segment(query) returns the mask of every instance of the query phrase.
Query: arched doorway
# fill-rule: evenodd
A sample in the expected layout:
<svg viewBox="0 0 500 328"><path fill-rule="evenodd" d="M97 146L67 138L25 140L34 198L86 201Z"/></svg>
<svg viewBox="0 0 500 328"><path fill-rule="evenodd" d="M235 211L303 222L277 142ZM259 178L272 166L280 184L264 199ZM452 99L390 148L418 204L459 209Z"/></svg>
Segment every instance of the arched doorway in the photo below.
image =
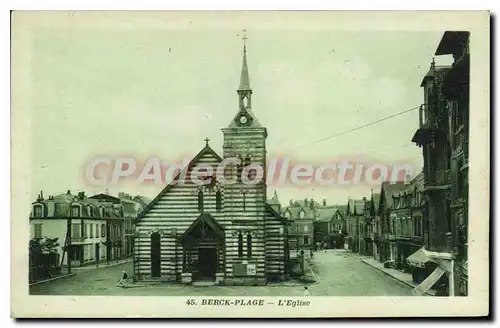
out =
<svg viewBox="0 0 500 328"><path fill-rule="evenodd" d="M161 277L161 238L159 233L157 232L151 233L151 277Z"/></svg>

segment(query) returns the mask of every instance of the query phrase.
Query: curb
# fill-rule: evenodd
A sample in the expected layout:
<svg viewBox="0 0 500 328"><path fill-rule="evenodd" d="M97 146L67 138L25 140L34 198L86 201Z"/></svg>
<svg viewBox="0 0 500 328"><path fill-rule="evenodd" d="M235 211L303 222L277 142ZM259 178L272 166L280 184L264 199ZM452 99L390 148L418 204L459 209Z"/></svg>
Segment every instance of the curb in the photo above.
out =
<svg viewBox="0 0 500 328"><path fill-rule="evenodd" d="M97 267L94 265L96 264L92 265L77 267L73 267L73 270L79 272L91 271L91 270L107 268L120 265L125 264L132 262L133 262L133 258L129 260L117 263L104 264L104 265Z"/></svg>
<svg viewBox="0 0 500 328"><path fill-rule="evenodd" d="M46 283L57 280L69 277L75 276L77 274L75 273L70 273L72 274L68 274L52 278L51 278L44 280L36 282L29 284L30 287L36 285Z"/></svg>
<svg viewBox="0 0 500 328"><path fill-rule="evenodd" d="M387 275L403 284L412 288L413 288L417 287L415 285L400 279L381 269L377 267L372 265L364 260L361 260L362 262L371 267L376 269L381 272L382 272ZM434 295L427 292L426 291L425 295L431 296L435 296Z"/></svg>

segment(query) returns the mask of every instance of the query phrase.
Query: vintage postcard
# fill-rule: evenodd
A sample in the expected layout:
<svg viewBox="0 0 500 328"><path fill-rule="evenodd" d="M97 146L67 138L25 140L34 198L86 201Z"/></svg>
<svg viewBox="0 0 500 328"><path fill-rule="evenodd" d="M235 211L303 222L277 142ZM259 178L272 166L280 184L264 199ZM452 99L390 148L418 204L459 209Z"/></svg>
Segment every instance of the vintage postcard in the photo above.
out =
<svg viewBox="0 0 500 328"><path fill-rule="evenodd" d="M12 195L11 307L12 317L151 318L241 317L400 317L483 316L489 313L489 12L210 12L16 11L12 13Z"/></svg>

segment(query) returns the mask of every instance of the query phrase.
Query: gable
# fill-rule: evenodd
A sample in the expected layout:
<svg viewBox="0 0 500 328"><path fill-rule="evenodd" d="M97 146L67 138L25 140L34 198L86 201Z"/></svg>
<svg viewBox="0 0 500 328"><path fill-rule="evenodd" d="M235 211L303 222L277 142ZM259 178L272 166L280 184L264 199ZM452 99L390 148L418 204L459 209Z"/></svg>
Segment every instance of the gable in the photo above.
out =
<svg viewBox="0 0 500 328"><path fill-rule="evenodd" d="M190 161L188 165L179 172L174 178L146 207L139 215L137 218L139 220L143 218L149 212L174 188L183 188L190 187L194 190L196 190L200 187L192 181L191 178L192 169L197 165L202 164L210 165L215 170L217 166L222 160L220 156L216 153L207 145ZM184 176L186 180L184 184L177 183L181 178L182 180Z"/></svg>

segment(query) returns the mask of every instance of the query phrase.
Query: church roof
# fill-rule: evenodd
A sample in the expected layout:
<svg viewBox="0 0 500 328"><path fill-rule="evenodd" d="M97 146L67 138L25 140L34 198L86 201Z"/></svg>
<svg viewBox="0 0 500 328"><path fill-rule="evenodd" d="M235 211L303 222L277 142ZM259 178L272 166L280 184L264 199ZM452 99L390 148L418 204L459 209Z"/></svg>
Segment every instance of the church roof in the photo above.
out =
<svg viewBox="0 0 500 328"><path fill-rule="evenodd" d="M208 144L188 163L188 165L183 168L165 188L150 202L138 216L137 219L143 218L148 211L175 185L174 181L176 181L181 175L185 173L193 167L198 161L201 157L208 153L211 154L221 163L222 159Z"/></svg>
<svg viewBox="0 0 500 328"><path fill-rule="evenodd" d="M251 91L250 81L249 76L247 61L246 46L244 46L243 55L243 60L241 72L240 77L240 82L239 86L238 91Z"/></svg>

